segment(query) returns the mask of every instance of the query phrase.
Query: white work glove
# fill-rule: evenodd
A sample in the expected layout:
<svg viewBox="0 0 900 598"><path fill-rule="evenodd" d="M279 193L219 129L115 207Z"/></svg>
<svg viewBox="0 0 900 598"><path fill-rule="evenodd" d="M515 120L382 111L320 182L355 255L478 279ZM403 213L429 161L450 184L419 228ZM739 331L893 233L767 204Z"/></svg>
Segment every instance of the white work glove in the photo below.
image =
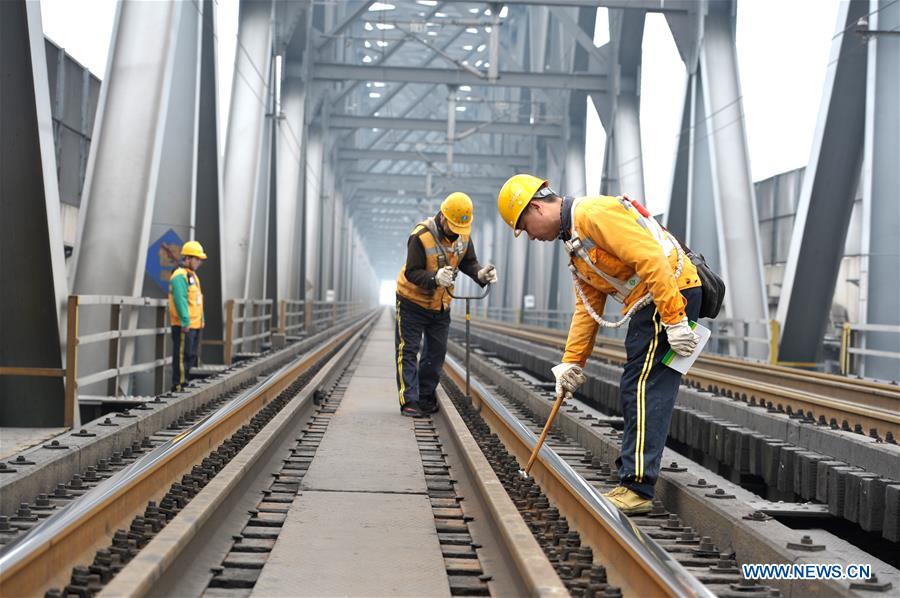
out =
<svg viewBox="0 0 900 598"><path fill-rule="evenodd" d="M492 284L497 282L498 278L495 266L491 264L488 264L477 272L477 277L480 282L484 284Z"/></svg>
<svg viewBox="0 0 900 598"><path fill-rule="evenodd" d="M436 284L440 287L449 287L453 285L454 279L454 272L452 268L445 266L438 270L435 276L435 280Z"/></svg>
<svg viewBox="0 0 900 598"><path fill-rule="evenodd" d="M675 324L669 325L664 324L669 344L673 351L680 356L688 356L692 354L696 347L699 341L699 337L688 324L688 319L686 318Z"/></svg>
<svg viewBox="0 0 900 598"><path fill-rule="evenodd" d="M582 383L583 384L586 380L581 367L576 364L570 363L561 363L551 369L556 379L556 396L558 397L564 393L570 397Z"/></svg>

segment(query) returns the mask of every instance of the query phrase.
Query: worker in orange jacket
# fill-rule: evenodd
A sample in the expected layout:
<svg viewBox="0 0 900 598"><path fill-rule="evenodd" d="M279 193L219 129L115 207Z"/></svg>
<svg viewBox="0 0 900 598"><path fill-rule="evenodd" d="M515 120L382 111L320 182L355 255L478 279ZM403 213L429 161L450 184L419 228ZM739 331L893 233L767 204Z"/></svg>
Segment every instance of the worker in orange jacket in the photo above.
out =
<svg viewBox="0 0 900 598"><path fill-rule="evenodd" d="M553 191L546 180L527 174L514 175L504 184L498 196L498 211L517 236L526 231L530 240L563 241L570 255L576 303L561 364L552 368L558 394L571 395L586 380L582 370L593 348L599 325L616 327L622 324L602 320L607 296L622 302L629 325L625 342L626 358L620 384L620 400L625 423L620 456L617 461L621 485L604 495L625 514L649 513L681 374L660 362L670 347L677 355L691 355L700 340L688 323L698 318L701 299L701 284L696 269L673 237L660 227L641 205L624 197L591 196L578 198L564 197Z"/></svg>

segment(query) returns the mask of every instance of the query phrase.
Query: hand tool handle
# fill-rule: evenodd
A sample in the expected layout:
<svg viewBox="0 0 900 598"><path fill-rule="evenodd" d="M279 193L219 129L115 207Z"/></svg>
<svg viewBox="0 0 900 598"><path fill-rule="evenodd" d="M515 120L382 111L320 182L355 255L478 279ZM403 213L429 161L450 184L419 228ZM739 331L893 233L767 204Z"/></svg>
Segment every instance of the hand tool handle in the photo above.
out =
<svg viewBox="0 0 900 598"><path fill-rule="evenodd" d="M557 398L552 408L551 412L540 436L533 450L524 471L527 476L544 442L558 411L566 396L566 392L564 390Z"/></svg>

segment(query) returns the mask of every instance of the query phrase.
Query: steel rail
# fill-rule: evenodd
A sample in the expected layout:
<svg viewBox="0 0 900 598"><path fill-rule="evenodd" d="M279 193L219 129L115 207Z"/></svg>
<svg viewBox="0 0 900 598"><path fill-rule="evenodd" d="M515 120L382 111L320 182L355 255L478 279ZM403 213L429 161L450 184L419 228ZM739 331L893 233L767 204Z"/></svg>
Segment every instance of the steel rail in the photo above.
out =
<svg viewBox="0 0 900 598"><path fill-rule="evenodd" d="M259 465L266 462L286 437L294 436L298 421L312 402L317 389L337 372L346 368L366 331L365 326L353 334L291 401L260 430L172 520L102 589L98 596L142 596L153 593L159 594L158 584L178 560L190 556L190 544L203 541L201 528L214 525L216 514L221 510L228 512L230 500L240 500L243 480L256 476L269 478L272 474L264 469L260 472ZM369 318L366 325L371 325L373 319Z"/></svg>
<svg viewBox="0 0 900 598"><path fill-rule="evenodd" d="M842 376L816 371L800 370L790 367L763 362L751 361L734 357L707 353L700 356L697 362L711 368L719 368L730 373L737 370L754 379L775 384L782 384L787 379L799 390L814 392L820 391L823 384L835 390L857 394L873 395L896 401L900 399L900 389L897 385L864 378L852 379ZM544 327L525 325L516 325L516 331L527 331L554 337L564 343L568 332ZM618 359L624 360L624 344L622 340L604 337L596 337L597 345L619 350ZM504 332L510 330L501 323L473 317L472 321L476 325Z"/></svg>
<svg viewBox="0 0 900 598"><path fill-rule="evenodd" d="M858 423L866 432L874 428L883 436L888 432L900 438L900 389L873 381L850 381L834 376L823 374L804 380L805 374L777 366L747 362L720 356L702 355L684 377L688 382L708 390L729 392L735 396L751 398L791 408L795 412L799 410L825 416L826 420L835 419L840 425L845 419L852 428ZM565 333L533 327L515 327L473 319L472 326L512 337L561 348L565 346ZM625 354L622 345L613 339L602 339L603 346L593 348L593 356L617 364L625 363Z"/></svg>
<svg viewBox="0 0 900 598"><path fill-rule="evenodd" d="M567 463L548 446L543 445L531 473L549 499L567 519L570 525L581 534L582 541L593 549L595 554L600 555L609 575L610 583L620 586L624 596L695 596L710 597L715 596L655 541L635 526ZM537 441L537 437L476 379L471 379L471 393L473 404L491 428L501 439L509 451L523 464ZM466 373L464 367L448 354L443 371L460 387L464 384Z"/></svg>
<svg viewBox="0 0 900 598"><path fill-rule="evenodd" d="M149 500L159 500L171 483L210 453L290 385L298 377L340 346L370 320L371 316L359 321L314 349L269 375L263 380L180 434L99 484L79 499L37 525L24 536L0 551L0 596L38 595L52 585L65 586L72 566L92 559L93 552L108 545L110 534L141 512Z"/></svg>

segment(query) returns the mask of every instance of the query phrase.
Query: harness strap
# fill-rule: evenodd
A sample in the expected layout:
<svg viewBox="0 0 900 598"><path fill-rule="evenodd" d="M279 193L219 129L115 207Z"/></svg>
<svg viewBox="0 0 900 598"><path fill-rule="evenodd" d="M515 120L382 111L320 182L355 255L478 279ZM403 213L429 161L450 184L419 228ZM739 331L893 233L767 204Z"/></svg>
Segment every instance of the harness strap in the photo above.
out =
<svg viewBox="0 0 900 598"><path fill-rule="evenodd" d="M573 259L577 257L585 261L592 270L615 289L613 298L624 304L631 293L641 281L640 276L636 273L627 280L618 279L604 272L594 264L587 251L595 248L596 244L589 238L581 239L575 227L575 209L582 198L577 198L572 202L571 213L571 239L565 242L566 248L570 255L570 270L584 281L589 282L576 270Z"/></svg>
<svg viewBox="0 0 900 598"><path fill-rule="evenodd" d="M426 249L426 255L432 255L438 252L444 259L444 263L448 265L450 261L447 251L441 242L442 235L439 234L436 223L433 217L428 217L423 223L428 231L435 240L436 250L431 254ZM450 250L457 258L461 258L464 252L465 248L461 239L457 239L453 244Z"/></svg>

